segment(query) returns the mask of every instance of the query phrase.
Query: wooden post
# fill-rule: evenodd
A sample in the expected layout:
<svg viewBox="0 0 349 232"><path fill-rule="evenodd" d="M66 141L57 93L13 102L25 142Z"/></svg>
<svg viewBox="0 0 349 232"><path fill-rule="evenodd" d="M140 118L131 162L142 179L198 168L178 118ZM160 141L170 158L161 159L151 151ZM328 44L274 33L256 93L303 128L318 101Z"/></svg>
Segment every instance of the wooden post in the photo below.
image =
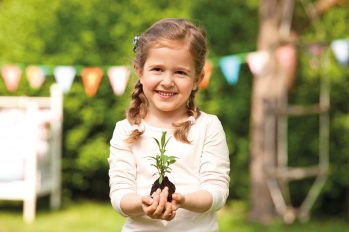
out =
<svg viewBox="0 0 349 232"><path fill-rule="evenodd" d="M51 94L50 103L52 111L52 120L51 126L52 134L52 142L51 146L52 154L51 158L52 166L51 174L52 178L52 185L54 186L51 191L50 202L51 208L56 209L60 207L61 201L61 162L62 156L61 158L62 148L62 132L63 110L63 94L61 89L58 84L53 84L50 89Z"/></svg>

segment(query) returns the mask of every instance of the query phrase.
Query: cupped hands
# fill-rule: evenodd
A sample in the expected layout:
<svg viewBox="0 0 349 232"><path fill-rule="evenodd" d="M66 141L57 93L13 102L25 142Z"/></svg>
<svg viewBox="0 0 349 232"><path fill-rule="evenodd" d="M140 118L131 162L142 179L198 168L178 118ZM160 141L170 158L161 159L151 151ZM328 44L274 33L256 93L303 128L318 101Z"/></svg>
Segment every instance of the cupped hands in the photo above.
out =
<svg viewBox="0 0 349 232"><path fill-rule="evenodd" d="M177 208L176 204L174 201L170 202L167 201L168 193L168 189L166 186L162 191L159 189L152 194L152 196L143 196L142 199L142 208L145 214L150 217L154 219L160 219L169 221L173 219L175 217Z"/></svg>

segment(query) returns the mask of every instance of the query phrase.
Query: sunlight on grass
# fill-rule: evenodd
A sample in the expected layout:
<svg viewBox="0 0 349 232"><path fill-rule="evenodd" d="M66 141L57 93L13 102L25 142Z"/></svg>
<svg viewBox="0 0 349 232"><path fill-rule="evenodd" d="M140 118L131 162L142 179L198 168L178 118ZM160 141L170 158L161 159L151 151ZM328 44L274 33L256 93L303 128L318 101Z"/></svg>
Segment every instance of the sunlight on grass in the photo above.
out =
<svg viewBox="0 0 349 232"><path fill-rule="evenodd" d="M252 223L247 220L247 207L245 202L236 201L232 201L224 208L218 212L219 224L220 228L219 232L340 232L349 231L349 224L339 219L326 219L321 221L313 219L307 223L303 223L295 222L294 224L288 225L284 224L281 220L277 220L271 225L263 225Z"/></svg>
<svg viewBox="0 0 349 232"><path fill-rule="evenodd" d="M81 202L83 203L73 204L60 210L51 212L45 211L39 211L36 219L33 223L28 225L23 222L21 212L2 212L0 215L0 232L56 232L67 231L76 232L81 231L85 232L108 231L120 231L125 219L113 210L110 204L106 203L88 202Z"/></svg>
<svg viewBox="0 0 349 232"><path fill-rule="evenodd" d="M26 225L22 219L22 213L20 207L16 206L15 210L10 207L2 207L0 204L0 232L60 232L64 231L75 232L97 232L95 231L112 232L121 231L122 226L126 219L114 212L111 206L108 202L99 203L99 202L84 201L79 203L74 203L57 211L51 212L46 209L39 208L36 220L32 224ZM339 220L330 219L318 221L319 220L313 220L305 224L296 223L291 225L285 225L279 221L271 225L260 225L248 222L246 219L247 208L244 202L233 201L223 209L218 212L220 232L285 232L339 232L348 231L349 225L343 221Z"/></svg>

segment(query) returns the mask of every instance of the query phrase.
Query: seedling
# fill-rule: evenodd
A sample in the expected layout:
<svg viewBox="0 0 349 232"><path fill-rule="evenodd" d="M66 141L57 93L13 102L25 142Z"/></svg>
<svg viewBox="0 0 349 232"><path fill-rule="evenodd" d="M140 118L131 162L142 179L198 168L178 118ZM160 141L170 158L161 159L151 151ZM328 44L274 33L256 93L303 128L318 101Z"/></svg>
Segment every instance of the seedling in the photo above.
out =
<svg viewBox="0 0 349 232"><path fill-rule="evenodd" d="M172 200L172 195L175 191L175 185L170 181L166 175L166 173L171 173L172 169L171 170L170 165L174 164L176 161L177 157L173 156L170 156L166 155L166 147L170 139L170 138L166 139L166 131L163 131L162 134L160 141L158 139L154 138L155 141L159 149L159 153L154 157L150 157L150 159L154 160L154 164L150 164L153 166L157 169L157 173L153 175L158 174L159 178L153 183L150 194L151 196L153 192L155 192L159 187L162 191L167 185L169 192L167 201L171 202Z"/></svg>

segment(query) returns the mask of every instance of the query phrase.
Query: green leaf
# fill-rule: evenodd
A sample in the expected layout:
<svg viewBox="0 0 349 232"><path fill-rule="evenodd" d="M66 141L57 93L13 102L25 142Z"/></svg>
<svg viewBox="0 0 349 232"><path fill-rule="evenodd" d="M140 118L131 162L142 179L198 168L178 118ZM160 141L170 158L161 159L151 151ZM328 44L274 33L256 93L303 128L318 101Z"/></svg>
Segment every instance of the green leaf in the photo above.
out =
<svg viewBox="0 0 349 232"><path fill-rule="evenodd" d="M160 151L161 147L159 141L155 138L153 138L156 142Z"/></svg>
<svg viewBox="0 0 349 232"><path fill-rule="evenodd" d="M162 132L161 141L161 148L165 148L166 144L165 146L166 134L168 132L164 131Z"/></svg>
<svg viewBox="0 0 349 232"><path fill-rule="evenodd" d="M171 138L168 138L164 146L165 147L166 147L170 139Z"/></svg>
<svg viewBox="0 0 349 232"><path fill-rule="evenodd" d="M160 152L160 154L158 154L154 157L150 157L153 159L151 160L155 160L155 164L151 164L157 169L159 176L159 183L162 183L165 173L169 173L173 170L168 166L176 162L177 157L173 156L168 156L164 153L166 153L166 147L170 139L171 138L166 139L166 136L167 132L163 131L161 135L160 141L160 143L158 139L154 138L153 138L156 142Z"/></svg>

